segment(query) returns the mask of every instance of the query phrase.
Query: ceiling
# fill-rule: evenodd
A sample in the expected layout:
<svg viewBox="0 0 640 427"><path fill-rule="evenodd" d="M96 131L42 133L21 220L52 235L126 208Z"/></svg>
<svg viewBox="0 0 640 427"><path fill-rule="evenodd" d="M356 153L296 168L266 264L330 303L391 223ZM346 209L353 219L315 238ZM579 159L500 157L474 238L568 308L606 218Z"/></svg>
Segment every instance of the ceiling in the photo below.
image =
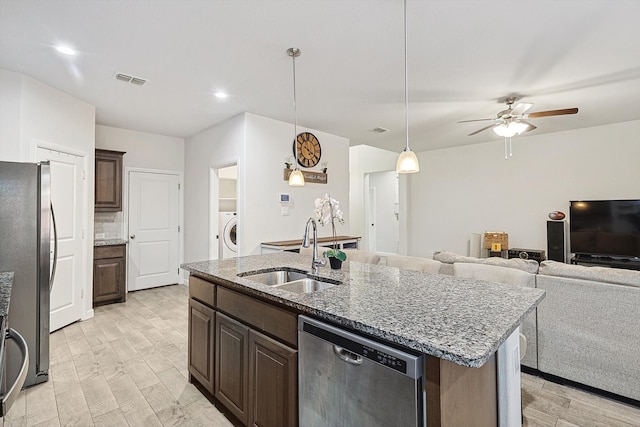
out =
<svg viewBox="0 0 640 427"><path fill-rule="evenodd" d="M399 152L404 147L404 99L403 4L401 0L58 0L54 1L0 0L0 67L28 75L95 106L97 124L186 138L240 113L249 112L293 123L292 59L286 54L287 47L299 47L303 54L296 60L298 125L350 138L351 145L366 144ZM410 141L415 152L500 139L490 131L467 137L487 122L457 124L459 120L494 117L504 106L497 100L514 94L535 105L529 112L572 107L581 109L577 115L531 119L538 128L530 135L640 119L640 0L408 0L408 62ZM113 79L116 71L149 80L143 87ZM52 45L61 42L71 45L80 53L71 58L52 50ZM219 89L229 93L228 99L218 99L212 94ZM390 130L376 135L368 130L379 126Z"/></svg>

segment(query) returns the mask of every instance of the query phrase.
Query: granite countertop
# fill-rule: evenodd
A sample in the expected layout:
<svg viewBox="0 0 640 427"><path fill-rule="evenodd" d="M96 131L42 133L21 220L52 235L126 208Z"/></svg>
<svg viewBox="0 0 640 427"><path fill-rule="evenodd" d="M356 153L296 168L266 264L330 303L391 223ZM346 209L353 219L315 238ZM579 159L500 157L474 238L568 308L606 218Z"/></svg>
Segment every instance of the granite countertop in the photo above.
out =
<svg viewBox="0 0 640 427"><path fill-rule="evenodd" d="M0 272L0 317L6 317L8 314L10 300L13 282L14 272Z"/></svg>
<svg viewBox="0 0 640 427"><path fill-rule="evenodd" d="M468 367L481 367L544 297L544 290L511 286L444 275L402 270L396 268L355 262L344 262L341 270L332 270L328 267L319 268L318 277L341 281L343 285L308 294L295 294L242 278L236 275L267 269L275 270L284 267L310 272L311 256L293 253L283 252L223 260L188 263L180 266L195 275L205 278L216 278L227 286L294 308L309 315L394 343Z"/></svg>
<svg viewBox="0 0 640 427"><path fill-rule="evenodd" d="M127 240L119 239L106 239L104 240L94 240L94 247L103 246L113 246L127 244L128 242Z"/></svg>

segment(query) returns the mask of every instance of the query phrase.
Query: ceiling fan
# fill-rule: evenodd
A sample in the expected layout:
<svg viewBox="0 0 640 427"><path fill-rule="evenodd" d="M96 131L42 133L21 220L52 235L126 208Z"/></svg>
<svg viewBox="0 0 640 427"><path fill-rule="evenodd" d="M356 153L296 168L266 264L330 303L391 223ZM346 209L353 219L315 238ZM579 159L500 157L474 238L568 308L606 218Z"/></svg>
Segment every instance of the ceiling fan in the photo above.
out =
<svg viewBox="0 0 640 427"><path fill-rule="evenodd" d="M516 135L536 129L536 126L528 122L527 119L561 115L569 115L578 113L578 108L571 108L554 110L550 110L525 114L534 104L521 102L513 105L517 98L515 97L508 97L504 100L508 109L498 112L496 118L479 119L459 121L458 123L462 123L482 121L492 121L492 124L471 133L467 136L472 136L489 129L492 128L497 135L509 138Z"/></svg>

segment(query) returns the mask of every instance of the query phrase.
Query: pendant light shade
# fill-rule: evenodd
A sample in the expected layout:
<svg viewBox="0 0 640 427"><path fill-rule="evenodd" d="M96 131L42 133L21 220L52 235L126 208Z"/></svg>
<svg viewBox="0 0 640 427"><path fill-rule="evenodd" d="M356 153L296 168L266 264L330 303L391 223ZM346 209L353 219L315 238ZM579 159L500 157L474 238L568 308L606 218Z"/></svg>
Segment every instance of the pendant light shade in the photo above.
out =
<svg viewBox="0 0 640 427"><path fill-rule="evenodd" d="M300 187L300 186L304 186L305 182L304 177L301 171L297 168L295 170L290 173L288 184L289 182L289 186Z"/></svg>
<svg viewBox="0 0 640 427"><path fill-rule="evenodd" d="M296 78L295 59L301 55L301 50L297 48L289 48L286 53L292 57L293 65L293 96L294 118L294 135L293 144L295 159L295 167L289 177L288 185L297 187L304 186L305 184L304 176L298 167L298 160L296 142L297 144L297 118L296 95Z"/></svg>
<svg viewBox="0 0 640 427"><path fill-rule="evenodd" d="M396 172L399 173L414 173L419 172L419 163L416 154L410 149L406 149L400 153L397 161Z"/></svg>
<svg viewBox="0 0 640 427"><path fill-rule="evenodd" d="M397 163L396 172L399 173L415 173L419 171L419 163L416 154L411 149L409 145L409 131L408 108L408 71L407 62L408 64L407 35L407 13L406 0L404 0L404 73L405 103L405 116L406 138L406 145L404 151L400 153Z"/></svg>

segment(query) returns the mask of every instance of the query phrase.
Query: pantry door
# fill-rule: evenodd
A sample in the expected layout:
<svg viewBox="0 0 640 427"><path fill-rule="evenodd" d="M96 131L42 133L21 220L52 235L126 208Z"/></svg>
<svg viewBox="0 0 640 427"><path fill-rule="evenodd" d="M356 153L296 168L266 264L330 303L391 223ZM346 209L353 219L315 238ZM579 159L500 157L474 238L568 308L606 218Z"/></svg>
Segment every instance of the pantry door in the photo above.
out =
<svg viewBox="0 0 640 427"><path fill-rule="evenodd" d="M128 290L132 291L178 283L179 277L179 202L180 180L179 174L129 171L129 246L128 269Z"/></svg>
<svg viewBox="0 0 640 427"><path fill-rule="evenodd" d="M84 202L83 195L83 185L85 184L84 157L39 147L37 151L37 162L50 160L51 182L51 199L55 215L57 235L57 264L54 281L50 296L50 331L52 332L81 319L83 308L82 299L84 286L82 280L82 276L85 266L83 251L83 226L82 211ZM50 251L54 250L53 243Z"/></svg>

